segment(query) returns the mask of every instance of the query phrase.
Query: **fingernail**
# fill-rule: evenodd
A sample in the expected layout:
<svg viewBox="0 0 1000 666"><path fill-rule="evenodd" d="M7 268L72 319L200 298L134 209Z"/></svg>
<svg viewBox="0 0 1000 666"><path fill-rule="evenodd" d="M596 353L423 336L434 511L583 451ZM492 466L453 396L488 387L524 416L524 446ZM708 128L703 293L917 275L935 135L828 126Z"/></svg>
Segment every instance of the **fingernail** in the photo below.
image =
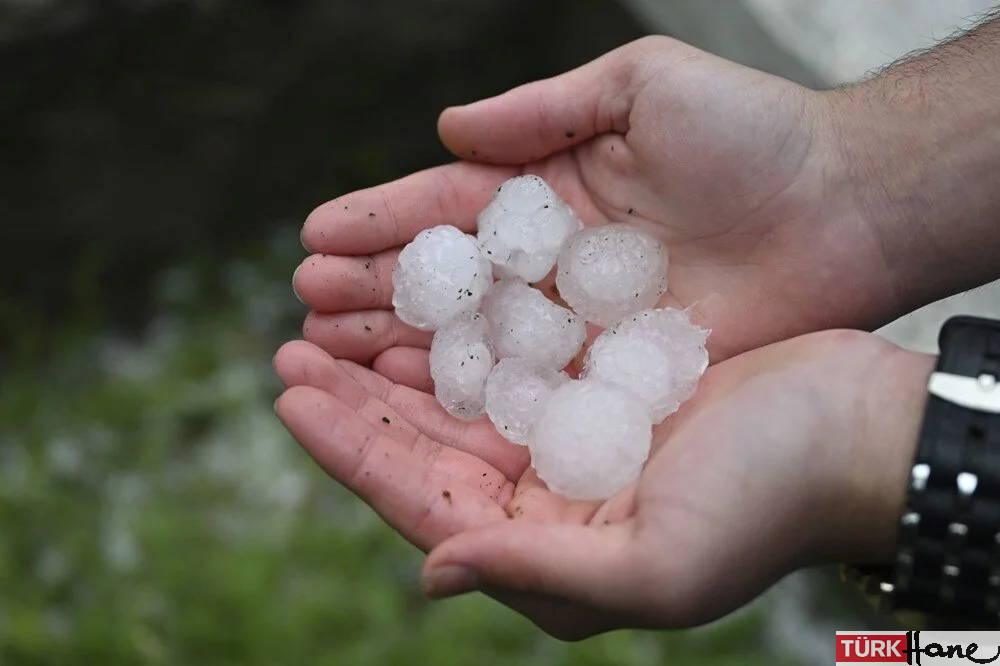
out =
<svg viewBox="0 0 1000 666"><path fill-rule="evenodd" d="M304 305L306 305L304 301L297 291L296 286L296 281L297 275L302 266L300 264L293 273L292 282L292 288L293 292L298 300Z"/></svg>
<svg viewBox="0 0 1000 666"><path fill-rule="evenodd" d="M300 231L300 243L303 248L306 252L311 254L312 251L307 244L304 238L305 226Z"/></svg>
<svg viewBox="0 0 1000 666"><path fill-rule="evenodd" d="M467 567L456 565L442 565L426 572L422 581L425 594L433 598L442 598L459 595L476 590L479 585L479 578L475 571Z"/></svg>

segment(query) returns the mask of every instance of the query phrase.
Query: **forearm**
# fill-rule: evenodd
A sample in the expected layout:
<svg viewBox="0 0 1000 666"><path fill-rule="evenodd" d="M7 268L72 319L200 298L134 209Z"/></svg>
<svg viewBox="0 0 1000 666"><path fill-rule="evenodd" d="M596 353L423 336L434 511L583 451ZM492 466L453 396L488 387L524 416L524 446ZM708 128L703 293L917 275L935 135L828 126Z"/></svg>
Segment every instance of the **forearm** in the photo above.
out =
<svg viewBox="0 0 1000 666"><path fill-rule="evenodd" d="M885 73L858 85L828 93L831 125L842 148L841 168L858 206L860 214L873 225L886 264L887 276L898 297L895 314L901 314L932 301L1000 278L1000 20L995 19L963 36L889 68Z"/></svg>

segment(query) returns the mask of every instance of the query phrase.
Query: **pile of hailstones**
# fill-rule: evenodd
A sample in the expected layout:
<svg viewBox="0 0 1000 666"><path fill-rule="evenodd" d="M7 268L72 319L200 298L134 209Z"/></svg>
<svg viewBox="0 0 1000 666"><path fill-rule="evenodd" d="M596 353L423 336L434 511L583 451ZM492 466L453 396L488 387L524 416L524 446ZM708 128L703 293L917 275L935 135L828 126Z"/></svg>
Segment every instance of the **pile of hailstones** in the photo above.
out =
<svg viewBox="0 0 1000 666"><path fill-rule="evenodd" d="M499 433L514 444L528 445L533 467L551 491L572 499L607 499L636 479L649 455L653 429L692 395L709 362L705 344L709 332L692 324L685 310L653 308L666 290L667 254L662 243L630 225L614 224L586 229L566 203L538 176L520 176L504 183L478 218L478 239L446 224L423 231L402 250L392 276L395 314L404 322L421 330L435 330L430 352L430 370L437 400L450 414L465 420L487 414ZM587 350L578 380L563 371L580 353L587 338L586 322L605 328ZM545 278L557 265L557 293L571 309L559 305L531 285Z"/></svg>

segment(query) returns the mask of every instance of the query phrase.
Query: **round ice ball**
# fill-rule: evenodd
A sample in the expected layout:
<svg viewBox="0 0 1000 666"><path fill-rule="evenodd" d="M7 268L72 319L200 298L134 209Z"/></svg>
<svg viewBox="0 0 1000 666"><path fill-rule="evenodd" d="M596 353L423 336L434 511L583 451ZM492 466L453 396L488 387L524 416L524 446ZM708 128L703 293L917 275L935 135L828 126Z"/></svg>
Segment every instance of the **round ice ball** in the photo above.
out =
<svg viewBox="0 0 1000 666"><path fill-rule="evenodd" d="M655 305L667 287L667 252L662 243L643 231L627 224L612 224L581 231L572 237L559 256L556 283L561 297L587 321L608 328L627 315Z"/></svg>
<svg viewBox="0 0 1000 666"><path fill-rule="evenodd" d="M646 405L633 394L617 385L594 379L570 380L555 390L550 397L543 413L532 430L528 444L534 469L552 492L574 500L601 500L609 498L638 478L650 451L652 432L652 423Z"/></svg>
<svg viewBox="0 0 1000 666"><path fill-rule="evenodd" d="M582 223L568 206L543 179L535 175L525 175L509 179L499 187L492 200L478 216L478 241L484 256L496 265L502 277L519 277L528 282L538 282L551 271L561 250L571 235L582 228Z"/></svg>
<svg viewBox="0 0 1000 666"><path fill-rule="evenodd" d="M492 265L480 254L475 238L450 225L443 225L421 231L401 252L392 273L393 293L392 302L398 317L405 323L422 330L436 330L460 314L477 310L492 283Z"/></svg>
<svg viewBox="0 0 1000 666"><path fill-rule="evenodd" d="M686 311L668 308L643 310L626 318L597 337L587 352L583 376L617 384L633 392L647 403L654 423L660 423L694 393L700 378L708 366L709 358L705 345L709 331L692 323Z"/></svg>
<svg viewBox="0 0 1000 666"><path fill-rule="evenodd" d="M507 179L495 192L494 200L507 210L516 213L529 215L543 208L561 202L559 197L544 179L537 175L529 174Z"/></svg>
<svg viewBox="0 0 1000 666"><path fill-rule="evenodd" d="M570 379L566 373L539 367L521 358L504 358L494 367L486 383L485 394L485 410L499 433L513 443L527 445L530 430L543 411L552 392Z"/></svg>
<svg viewBox="0 0 1000 666"><path fill-rule="evenodd" d="M430 373L434 383L435 396L440 404L451 414L462 419L474 419L484 413L486 383L494 366L494 356L487 337L486 319L480 313L463 313L435 332L432 342L429 357Z"/></svg>
<svg viewBox="0 0 1000 666"><path fill-rule="evenodd" d="M552 369L562 369L579 353L586 337L585 323L581 317L549 300L538 290L518 279L507 279L495 284L483 303L482 311L488 322L489 337L498 358L518 357L526 359L535 366Z"/></svg>

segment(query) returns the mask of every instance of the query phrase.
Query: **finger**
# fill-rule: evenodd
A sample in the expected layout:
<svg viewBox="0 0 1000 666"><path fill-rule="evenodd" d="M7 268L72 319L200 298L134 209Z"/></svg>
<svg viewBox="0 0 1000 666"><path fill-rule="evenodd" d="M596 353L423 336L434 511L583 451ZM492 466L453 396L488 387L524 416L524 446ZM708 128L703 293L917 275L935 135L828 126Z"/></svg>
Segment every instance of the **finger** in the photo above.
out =
<svg viewBox="0 0 1000 666"><path fill-rule="evenodd" d="M304 340L285 344L275 356L273 364L277 373L287 387L310 386L327 392L352 409L377 432L387 435L393 442L436 470L482 492L502 506L509 502L514 493L514 484L498 470L485 461L470 454L442 444L427 437L394 410L367 391L343 369L338 362L320 349Z"/></svg>
<svg viewBox="0 0 1000 666"><path fill-rule="evenodd" d="M507 164L521 164L537 160L600 134L611 132L626 133L632 104L650 69L650 51L663 48L664 41L641 40L617 49L583 66L559 76L521 86L501 95L464 106L446 109L440 117L438 127L442 141L455 154L465 159Z"/></svg>
<svg viewBox="0 0 1000 666"><path fill-rule="evenodd" d="M301 300L315 311L325 313L375 309L392 309L392 270L397 262L399 250L395 249L371 255L360 257L319 254L307 257L293 274L293 288Z"/></svg>
<svg viewBox="0 0 1000 666"><path fill-rule="evenodd" d="M409 347L392 347L375 358L372 365L373 370L391 381L432 395L434 391L434 384L430 375L428 350Z"/></svg>
<svg viewBox="0 0 1000 666"><path fill-rule="evenodd" d="M362 255L375 253L408 243L423 229L448 223L468 232L474 230L477 215L488 203L494 191L503 181L518 174L517 170L464 163L456 163L425 170L387 184L349 194L322 205L309 215L301 233L302 244L312 252L343 255Z"/></svg>
<svg viewBox="0 0 1000 666"><path fill-rule="evenodd" d="M448 536L473 527L508 520L500 506L483 494L424 464L411 453L400 448L386 435L378 432L349 408L330 394L315 388L299 386L287 390L276 402L276 413L291 433L324 470L364 500L407 539L422 549L428 549Z"/></svg>
<svg viewBox="0 0 1000 666"><path fill-rule="evenodd" d="M486 417L471 421L461 421L449 415L432 395L393 382L371 370L347 361L340 361L344 369L370 392L393 409L429 438L482 459L503 473L507 479L515 482L519 479L530 464L530 456L526 447L511 444L498 434L492 423Z"/></svg>
<svg viewBox="0 0 1000 666"><path fill-rule="evenodd" d="M511 521L456 535L435 548L428 557L423 570L423 582L427 593L433 597L451 596L468 590L452 584L456 571L472 572L476 586L484 585L559 598L580 604L622 612L633 612L641 609L645 594L637 566L641 564L633 536L635 522L600 527Z"/></svg>
<svg viewBox="0 0 1000 666"><path fill-rule="evenodd" d="M626 488L604 503L600 507L590 520L590 524L595 525L608 524L626 521L635 516L637 509L637 492L639 484L638 480L632 483Z"/></svg>
<svg viewBox="0 0 1000 666"><path fill-rule="evenodd" d="M278 414L309 452L332 476L341 480L340 472L344 466L357 465L352 476L362 482L346 485L377 511L385 521L418 547L427 550L452 534L505 519L497 504L482 504L475 500L470 504L465 490L436 475L427 475L397 454L379 457L376 447L364 458L374 463L350 462L348 457L330 449L342 443L337 441L317 442L325 434L301 422L316 419L319 415L309 406L305 415L301 414L297 402L311 400L292 394L281 397L277 406ZM530 594L517 593L501 590L491 595L532 618L540 626L554 635L568 639L579 639L604 629L606 617L569 607L564 603ZM276 366L285 363L276 359ZM322 431L325 426L317 424Z"/></svg>
<svg viewBox="0 0 1000 666"><path fill-rule="evenodd" d="M312 312L308 314L303 325L303 337L336 358L345 359L367 364L384 351L396 345L429 348L434 333L427 331L420 331L401 322L393 312L381 310L327 314Z"/></svg>
<svg viewBox="0 0 1000 666"><path fill-rule="evenodd" d="M535 468L527 468L517 484L515 492L507 507L507 512L512 518L529 520L533 522L583 524L589 523L602 504L598 501L571 501L550 491L547 486L538 476Z"/></svg>

